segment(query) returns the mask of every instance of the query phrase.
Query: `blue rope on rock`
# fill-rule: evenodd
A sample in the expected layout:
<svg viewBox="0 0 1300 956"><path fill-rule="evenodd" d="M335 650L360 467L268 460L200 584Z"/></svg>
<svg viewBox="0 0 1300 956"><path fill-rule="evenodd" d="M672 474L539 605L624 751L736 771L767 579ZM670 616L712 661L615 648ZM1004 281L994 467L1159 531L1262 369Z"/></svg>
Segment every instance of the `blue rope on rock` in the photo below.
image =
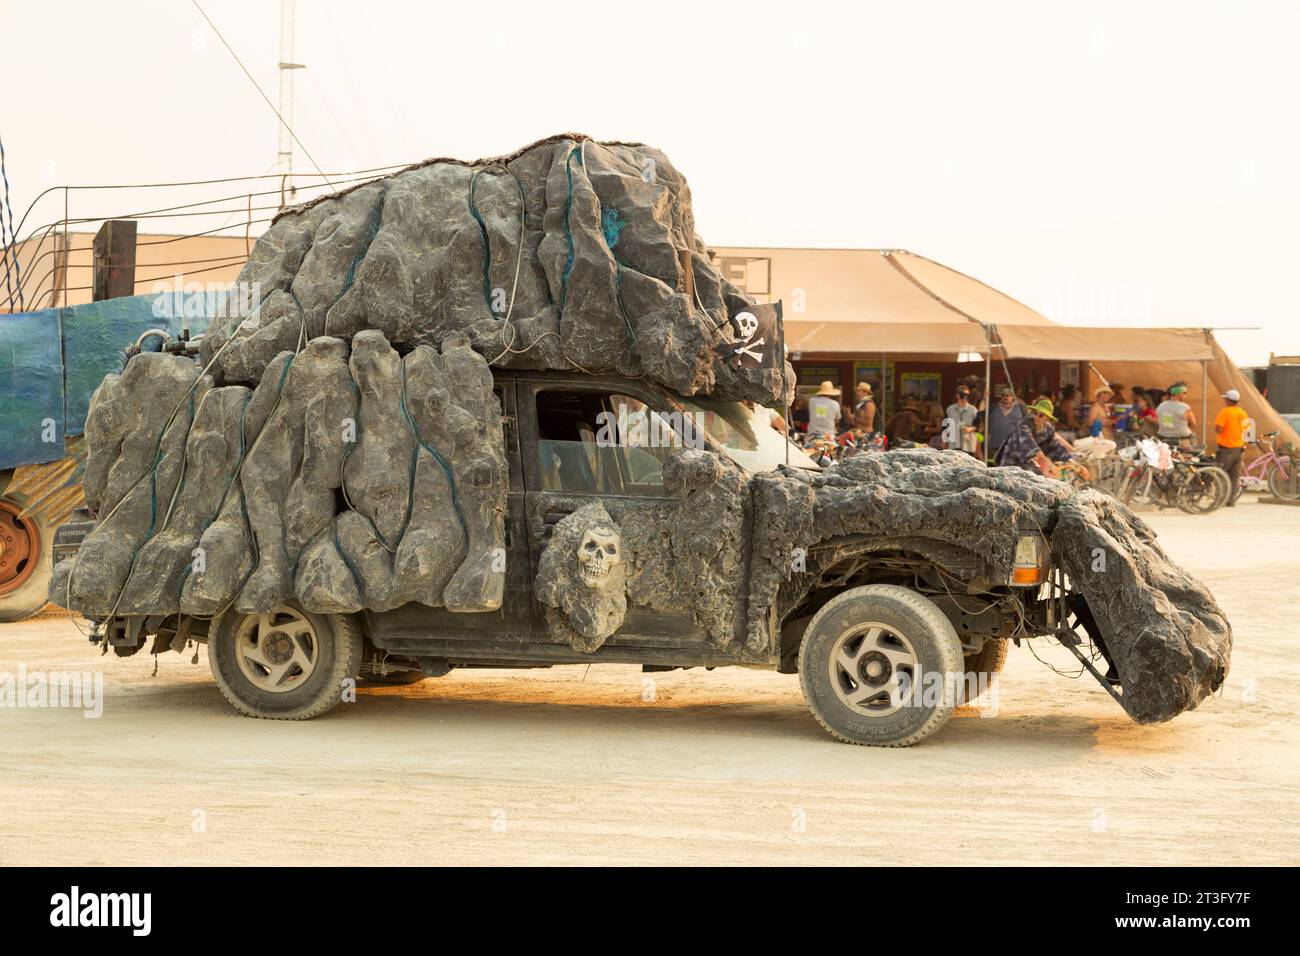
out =
<svg viewBox="0 0 1300 956"><path fill-rule="evenodd" d="M462 529L462 542L467 552L469 544L467 525L459 501L454 474L448 462L431 446L424 441L414 420L409 411L406 399L407 392L405 363L403 363L402 376L401 410L405 421L415 437L418 446L427 452L439 465L447 478L453 509ZM413 456L411 480L413 486L418 459Z"/></svg>
<svg viewBox="0 0 1300 956"><path fill-rule="evenodd" d="M475 169L471 177L468 200L469 210L479 227L484 254L483 285L483 298L490 314L498 318L498 311L493 307L490 275L491 265L491 246L486 224L479 212L475 199L477 179L481 173L498 168L511 176L515 183L519 195L521 226L519 239L521 255L524 238L523 224L526 213L526 198L522 183L514 172L505 164L495 164ZM513 306L513 295L510 302Z"/></svg>
<svg viewBox="0 0 1300 956"><path fill-rule="evenodd" d="M575 246L570 225L570 216L573 198L572 157L580 150L575 146L570 149L565 161L565 169L567 184L567 193L564 214L564 226L568 252L561 279L561 295L558 312L557 320L562 317L567 301L568 284L575 258Z"/></svg>

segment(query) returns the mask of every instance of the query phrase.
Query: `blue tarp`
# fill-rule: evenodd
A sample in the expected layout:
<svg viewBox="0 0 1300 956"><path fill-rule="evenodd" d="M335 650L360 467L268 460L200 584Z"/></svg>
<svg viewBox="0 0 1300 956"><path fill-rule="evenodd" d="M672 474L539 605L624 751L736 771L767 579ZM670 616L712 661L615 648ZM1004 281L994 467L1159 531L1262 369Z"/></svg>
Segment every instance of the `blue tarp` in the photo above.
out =
<svg viewBox="0 0 1300 956"><path fill-rule="evenodd" d="M55 461L64 457L64 390L59 309L47 309L36 312L0 317L0 471L21 464Z"/></svg>
<svg viewBox="0 0 1300 956"><path fill-rule="evenodd" d="M105 375L122 371L125 351L148 329L164 329L175 339L184 328L194 337L205 332L212 317L225 307L225 295L197 292L180 294L166 293L129 297L35 312L0 316L0 470L64 458L64 436L82 433L90 399ZM144 348L158 348L157 339L146 342Z"/></svg>
<svg viewBox="0 0 1300 956"><path fill-rule="evenodd" d="M122 371L125 352L142 333L154 328L163 329L176 339L183 328L189 328L192 337L203 333L208 326L207 301L202 293L193 293L175 297L169 293L112 299L65 308L63 318L66 427L70 436L83 432L90 399L105 375ZM146 349L157 349L155 338L143 344Z"/></svg>

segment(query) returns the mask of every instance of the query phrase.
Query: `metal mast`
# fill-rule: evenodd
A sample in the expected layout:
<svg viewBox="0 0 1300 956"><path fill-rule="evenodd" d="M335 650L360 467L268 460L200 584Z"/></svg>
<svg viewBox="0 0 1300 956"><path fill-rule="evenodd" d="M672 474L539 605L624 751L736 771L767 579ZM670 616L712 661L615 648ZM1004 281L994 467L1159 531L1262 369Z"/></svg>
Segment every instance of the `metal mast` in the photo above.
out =
<svg viewBox="0 0 1300 956"><path fill-rule="evenodd" d="M290 176L293 171L293 138L291 133L293 105L293 71L305 68L303 64L294 62L295 4L295 0L281 0L281 36L279 70L279 113L283 120L279 126L279 145L277 157L277 168L288 184L288 193L292 197L296 191Z"/></svg>

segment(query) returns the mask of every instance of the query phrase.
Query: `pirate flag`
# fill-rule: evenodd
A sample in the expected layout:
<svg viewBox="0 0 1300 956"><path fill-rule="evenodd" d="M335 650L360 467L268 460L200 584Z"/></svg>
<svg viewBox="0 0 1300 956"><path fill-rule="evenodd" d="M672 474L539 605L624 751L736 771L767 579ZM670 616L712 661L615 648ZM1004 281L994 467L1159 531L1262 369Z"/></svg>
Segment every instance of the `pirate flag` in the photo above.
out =
<svg viewBox="0 0 1300 956"><path fill-rule="evenodd" d="M784 359L784 337L782 321L782 307L779 301L772 304L758 304L747 306L730 317L729 322L736 341L719 343L714 350L723 361L735 368L752 369L783 369Z"/></svg>

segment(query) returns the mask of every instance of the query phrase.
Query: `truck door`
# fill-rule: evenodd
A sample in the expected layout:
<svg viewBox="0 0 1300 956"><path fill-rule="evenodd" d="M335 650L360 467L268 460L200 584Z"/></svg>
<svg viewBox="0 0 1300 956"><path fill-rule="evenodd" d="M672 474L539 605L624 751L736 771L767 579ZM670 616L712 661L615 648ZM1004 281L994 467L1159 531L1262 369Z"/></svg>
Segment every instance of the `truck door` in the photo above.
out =
<svg viewBox="0 0 1300 956"><path fill-rule="evenodd" d="M414 641L422 646L431 637L449 641L466 640L474 641L497 640L522 641L528 638L532 613L529 601L532 574L524 507L525 503L516 408L516 382L511 376L498 374L494 390L502 409L509 483L505 521L506 579L501 608L491 612L457 613L416 603L410 603L391 611L371 614L371 633L377 645L395 651L403 650L405 642Z"/></svg>
<svg viewBox="0 0 1300 956"><path fill-rule="evenodd" d="M621 382L538 380L520 379L518 383L525 489L525 509L532 575L536 576L540 557L557 522L584 505L599 501L617 524L631 512L676 500L664 490L663 464L682 447L674 447L665 430L650 430L655 407L666 409L666 403L650 391ZM611 645L703 647L709 634L695 622L689 611L671 612L630 605L623 625L607 643ZM533 640L549 642L543 606L532 596ZM628 440L627 431L637 429L641 438L658 436L658 441Z"/></svg>

